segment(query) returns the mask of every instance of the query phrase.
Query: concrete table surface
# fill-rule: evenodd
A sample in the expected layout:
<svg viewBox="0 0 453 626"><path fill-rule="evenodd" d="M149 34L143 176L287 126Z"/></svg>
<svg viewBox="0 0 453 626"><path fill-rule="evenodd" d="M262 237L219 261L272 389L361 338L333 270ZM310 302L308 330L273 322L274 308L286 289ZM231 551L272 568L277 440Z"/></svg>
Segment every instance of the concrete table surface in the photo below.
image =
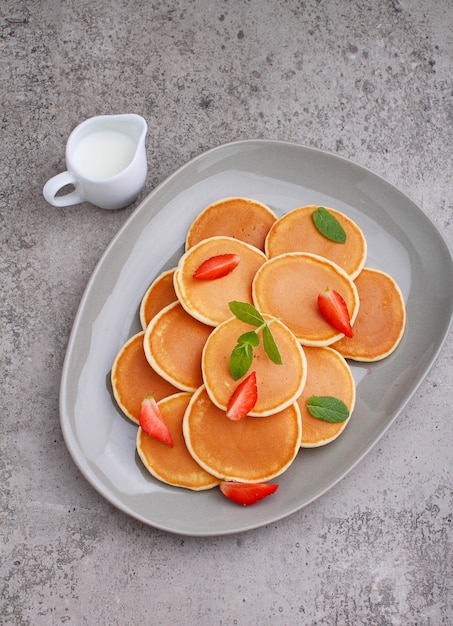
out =
<svg viewBox="0 0 453 626"><path fill-rule="evenodd" d="M282 521L247 533L211 538L183 537L148 527L115 509L89 485L70 458L62 439L58 404L60 377L68 338L81 295L103 250L141 201L160 182L193 157L215 146L238 139L261 138L285 140L320 148L347 157L381 175L416 202L441 231L452 248L453 60L453 4L448 0L214 0L4 1L0 12L1 80L1 387L1 619L2 625L205 624L447 625L453 623L452 371L453 343L451 332L436 362L402 414L359 466L323 497ZM41 191L46 180L64 169L64 146L69 133L79 122L96 114L137 112L148 120L147 154L150 172L139 200L121 211L109 212L86 204L58 210L45 202Z"/></svg>

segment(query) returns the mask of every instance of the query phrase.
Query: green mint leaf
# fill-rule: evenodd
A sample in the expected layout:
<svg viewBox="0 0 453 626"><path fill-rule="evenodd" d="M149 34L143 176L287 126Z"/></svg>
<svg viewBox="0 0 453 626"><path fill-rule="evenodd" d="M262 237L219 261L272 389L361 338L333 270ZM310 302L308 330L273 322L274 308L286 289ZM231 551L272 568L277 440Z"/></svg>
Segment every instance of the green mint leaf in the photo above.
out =
<svg viewBox="0 0 453 626"><path fill-rule="evenodd" d="M349 410L344 402L332 396L311 396L307 402L307 408L311 415L317 418L333 423L337 423L345 421L349 416Z"/></svg>
<svg viewBox="0 0 453 626"><path fill-rule="evenodd" d="M237 344L230 356L229 365L230 372L234 380L238 380L248 372L253 360L253 347L248 343Z"/></svg>
<svg viewBox="0 0 453 626"><path fill-rule="evenodd" d="M276 364L282 364L282 359L272 334L268 326L267 325L263 327L263 345L266 353L272 362Z"/></svg>
<svg viewBox="0 0 453 626"><path fill-rule="evenodd" d="M233 301L229 302L229 307L232 313L240 320L246 323L256 326L260 326L266 323L264 319L254 306L248 303Z"/></svg>
<svg viewBox="0 0 453 626"><path fill-rule="evenodd" d="M318 209L312 213L312 217L314 224L318 231L328 239L338 243L345 243L346 239L346 233L342 226L336 217L325 208L323 207L318 207Z"/></svg>
<svg viewBox="0 0 453 626"><path fill-rule="evenodd" d="M258 346L260 341L258 333L262 330L263 336L263 344L265 352L272 362L276 364L282 364L282 359L272 334L269 328L269 324L274 320L266 321L264 318L254 306L248 303L235 301L231 301L228 306L232 312L240 321L257 327L257 331L248 331L239 336L237 343L230 356L229 367L232 377L236 380L244 376L252 364L253 358L253 348Z"/></svg>
<svg viewBox="0 0 453 626"><path fill-rule="evenodd" d="M253 331L250 331L243 334L237 339L237 343L240 344L249 344L254 347L258 346L260 341L257 332Z"/></svg>

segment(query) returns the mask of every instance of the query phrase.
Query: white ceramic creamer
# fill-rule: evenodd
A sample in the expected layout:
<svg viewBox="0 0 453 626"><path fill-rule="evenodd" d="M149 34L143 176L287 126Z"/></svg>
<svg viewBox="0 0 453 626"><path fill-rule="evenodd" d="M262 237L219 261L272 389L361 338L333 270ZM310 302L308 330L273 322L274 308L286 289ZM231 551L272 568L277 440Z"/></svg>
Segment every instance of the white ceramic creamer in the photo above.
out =
<svg viewBox="0 0 453 626"><path fill-rule="evenodd" d="M137 197L143 187L146 178L147 170L145 143L147 124L141 116L134 114L99 116L89 119L77 126L71 134L66 145L66 159L67 171L56 175L45 184L43 191L44 197L51 205L60 207L72 205L86 201L105 209L117 209L127 206ZM63 195L57 195L66 185L72 185L75 189Z"/></svg>

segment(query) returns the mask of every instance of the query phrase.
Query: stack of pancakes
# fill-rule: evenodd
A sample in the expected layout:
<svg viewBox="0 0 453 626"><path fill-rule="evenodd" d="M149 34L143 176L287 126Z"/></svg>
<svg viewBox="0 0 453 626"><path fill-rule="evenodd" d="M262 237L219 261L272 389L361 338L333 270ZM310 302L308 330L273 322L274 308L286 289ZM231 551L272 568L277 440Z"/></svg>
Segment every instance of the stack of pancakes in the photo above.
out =
<svg viewBox="0 0 453 626"><path fill-rule="evenodd" d="M363 232L348 216L329 208L346 232L346 243L332 242L317 230L311 216L318 206L299 207L278 218L268 206L247 198L228 198L212 204L199 214L188 231L185 250L176 268L161 273L150 286L141 301L140 318L143 330L124 344L113 364L111 375L114 396L121 411L138 425L141 402L150 392L156 400L175 443L173 449L138 429L137 452L151 474L165 483L195 490L210 489L225 480L253 483L271 480L286 470L303 447L316 447L333 441L348 425L355 403L355 385L347 360L374 361L387 357L399 344L405 327L405 305L399 288L388 274L365 267L367 247ZM229 358L239 336L256 328L232 316L229 306L231 300L253 304L268 323L283 363L271 362L262 344L254 348L251 370L257 372L258 402L246 417L235 422L225 417L229 398L243 379L234 380L229 370ZM328 287L339 292L347 303L354 336L347 339L322 318L317 305L317 295ZM349 411L348 420L335 424L312 416L306 407L310 396L332 396L344 402ZM196 280L192 274L207 258L234 253L240 257L240 264L227 275L215 280Z"/></svg>

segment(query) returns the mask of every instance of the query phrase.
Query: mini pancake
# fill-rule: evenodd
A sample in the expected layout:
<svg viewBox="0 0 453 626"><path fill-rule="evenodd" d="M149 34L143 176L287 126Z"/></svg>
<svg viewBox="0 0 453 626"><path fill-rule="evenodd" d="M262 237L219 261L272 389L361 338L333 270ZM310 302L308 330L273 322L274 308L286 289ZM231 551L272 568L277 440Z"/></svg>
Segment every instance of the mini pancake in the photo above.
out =
<svg viewBox="0 0 453 626"><path fill-rule="evenodd" d="M145 332L144 341L144 350L146 358L153 369L180 390L193 392L202 384L201 364L201 357L203 348L212 328L200 322L188 314L182 307L179 302L174 302L163 309L150 321Z"/></svg>
<svg viewBox="0 0 453 626"><path fill-rule="evenodd" d="M299 408L296 402L289 407L280 412L264 418L248 416L238 421L233 421L227 418L225 413L211 402L203 385L193 396L186 411L183 422L183 433L189 452L206 471L221 479L252 483L267 481L284 472L294 460L300 447L301 435L301 421Z"/></svg>
<svg viewBox="0 0 453 626"><path fill-rule="evenodd" d="M397 347L403 335L406 321L406 313L404 300L401 292L397 284L391 276L379 270L364 268L355 281L361 302L360 310L354 325L352 338L344 337L332 346L346 358L368 362L380 360L391 354Z"/></svg>
<svg viewBox="0 0 453 626"><path fill-rule="evenodd" d="M252 303L252 292L251 285L256 272L266 260L264 253L252 246L236 239L229 237L213 237L204 240L189 249L180 259L174 277L174 284L176 293L181 304L185 310L200 321L211 326L215 326L232 316L228 304L232 300ZM237 267L224 277L213 280L196 280L193 275L200 265L211 257L230 253L239 255L240 261Z"/></svg>
<svg viewBox="0 0 453 626"><path fill-rule="evenodd" d="M358 276L365 263L367 254L367 245L366 240L361 230L355 222L339 211L325 207L332 214L336 217L346 232L346 241L342 243L335 242L330 240L318 231L313 222L312 215L319 207L315 205L310 205L292 210L281 217L273 224L266 239L265 248L266 255L271 258L284 253L301 251L315 254L328 258L344 269L353 279Z"/></svg>
<svg viewBox="0 0 453 626"><path fill-rule="evenodd" d="M144 332L140 332L129 339L119 352L112 367L111 376L112 389L115 400L124 414L135 423L138 424L141 404L144 398L151 393L157 401L178 391L178 389L165 379L160 376L149 364L145 356L143 345Z"/></svg>
<svg viewBox="0 0 453 626"><path fill-rule="evenodd" d="M212 488L219 484L219 480L200 467L189 452L186 446L182 430L182 423L185 411L193 394L181 392L164 399L158 405L165 422L171 434L174 444L173 448L155 438L148 435L139 427L136 440L137 451L147 470L157 479L171 485L196 490L204 490Z"/></svg>
<svg viewBox="0 0 453 626"><path fill-rule="evenodd" d="M233 197L220 200L212 204L202 211L190 226L186 239L186 250L204 239L216 236L229 236L243 241L258 248L263 251L265 239L270 228L277 218L273 211L265 205L255 200L239 197Z"/></svg>
<svg viewBox="0 0 453 626"><path fill-rule="evenodd" d="M359 297L355 284L345 271L328 259L309 253L294 252L281 255L268 260L257 272L252 285L253 301L256 308L260 311L281 319L296 336L303 345L322 346L331 344L341 338L343 334L334 329L323 317L319 311L317 302L319 294L329 287L341 294L346 303L352 324L357 316L359 308Z"/></svg>
<svg viewBox="0 0 453 626"><path fill-rule="evenodd" d="M307 373L307 366L304 351L293 333L280 321L273 321L270 325L271 332L282 358L282 364L274 364L264 351L261 332L259 333L260 343L258 347L253 348L253 362L247 374L239 380L234 380L229 370L229 357L237 342L239 336L255 328L234 317L219 325L208 338L202 354L202 373L207 392L212 402L219 408L226 411L229 399L236 388L246 376L255 370L257 379L258 397L257 403L249 415L263 417L282 410L292 404L300 394L305 384Z"/></svg>
<svg viewBox="0 0 453 626"><path fill-rule="evenodd" d="M339 436L349 422L355 404L356 392L355 383L348 365L344 358L335 350L329 347L307 347L305 350L308 367L307 381L304 389L297 401L301 412L302 422L302 436L301 447L316 447L324 445L332 441ZM307 409L307 401L312 396L332 396L344 402L349 410L349 418L343 422L337 423L331 423L312 416Z"/></svg>
<svg viewBox="0 0 453 626"><path fill-rule="evenodd" d="M151 284L142 299L139 312L140 316L140 320L143 330L145 330L150 320L167 305L177 300L173 284L173 277L175 269L173 268L160 274Z"/></svg>

